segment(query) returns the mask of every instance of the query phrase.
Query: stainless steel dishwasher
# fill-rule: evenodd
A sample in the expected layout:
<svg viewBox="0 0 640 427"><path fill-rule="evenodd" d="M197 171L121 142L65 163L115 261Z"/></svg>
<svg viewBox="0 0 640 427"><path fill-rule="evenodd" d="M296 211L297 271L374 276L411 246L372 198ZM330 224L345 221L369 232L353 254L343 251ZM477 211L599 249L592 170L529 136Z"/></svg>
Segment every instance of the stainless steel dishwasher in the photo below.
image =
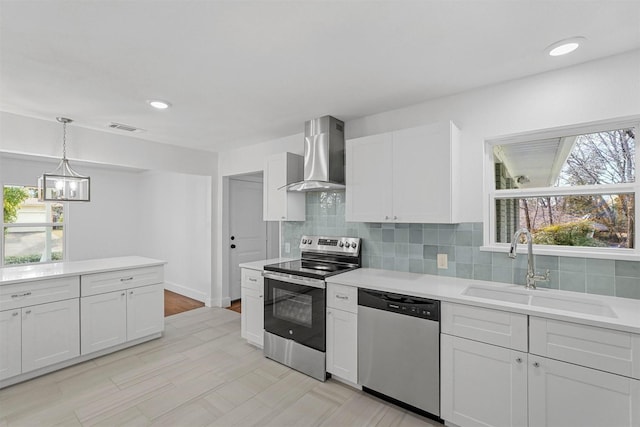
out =
<svg viewBox="0 0 640 427"><path fill-rule="evenodd" d="M440 412L440 326L440 301L366 289L358 289L358 382L362 385L364 391L413 410L439 420Z"/></svg>

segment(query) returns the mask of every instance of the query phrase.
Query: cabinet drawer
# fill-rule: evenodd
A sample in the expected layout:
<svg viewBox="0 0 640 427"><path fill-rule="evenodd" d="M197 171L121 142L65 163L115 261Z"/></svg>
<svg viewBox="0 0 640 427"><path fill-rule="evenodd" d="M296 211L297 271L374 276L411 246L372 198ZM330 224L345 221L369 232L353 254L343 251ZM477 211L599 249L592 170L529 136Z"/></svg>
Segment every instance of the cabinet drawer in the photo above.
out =
<svg viewBox="0 0 640 427"><path fill-rule="evenodd" d="M58 278L26 282L0 286L0 311L64 300L75 298L79 298L79 276L72 276Z"/></svg>
<svg viewBox="0 0 640 427"><path fill-rule="evenodd" d="M263 293L263 279L261 270L256 270L245 268L241 269L241 286L256 291L260 292L261 296Z"/></svg>
<svg viewBox="0 0 640 427"><path fill-rule="evenodd" d="M329 307L346 311L353 313L357 313L357 287L335 284L327 284L327 306Z"/></svg>
<svg viewBox="0 0 640 427"><path fill-rule="evenodd" d="M100 294L120 290L161 283L164 281L163 266L155 266L153 267L146 267L83 275L81 277L81 295L86 296Z"/></svg>
<svg viewBox="0 0 640 427"><path fill-rule="evenodd" d="M640 335L597 327L541 318L531 316L530 321L530 352L534 354L635 378L640 380Z"/></svg>
<svg viewBox="0 0 640 427"><path fill-rule="evenodd" d="M520 314L459 304L442 302L441 329L443 333L526 352L528 347L527 324L527 315Z"/></svg>

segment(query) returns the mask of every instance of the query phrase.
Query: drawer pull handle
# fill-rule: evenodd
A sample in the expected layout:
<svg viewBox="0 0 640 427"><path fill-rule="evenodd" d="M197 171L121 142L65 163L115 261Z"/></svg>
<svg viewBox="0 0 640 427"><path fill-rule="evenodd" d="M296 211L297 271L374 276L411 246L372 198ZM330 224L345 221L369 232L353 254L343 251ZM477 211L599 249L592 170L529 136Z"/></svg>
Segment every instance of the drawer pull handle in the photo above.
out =
<svg viewBox="0 0 640 427"><path fill-rule="evenodd" d="M17 298L31 295L31 292L24 292L26 293L18 294L14 294L10 297L14 298Z"/></svg>
<svg viewBox="0 0 640 427"><path fill-rule="evenodd" d="M522 363L522 358L519 357L515 359L517 363Z"/></svg>
<svg viewBox="0 0 640 427"><path fill-rule="evenodd" d="M349 300L349 297L344 295L336 294L336 298L344 300Z"/></svg>
<svg viewBox="0 0 640 427"><path fill-rule="evenodd" d="M249 278L249 281L256 282L257 282L257 279L255 278Z"/></svg>
<svg viewBox="0 0 640 427"><path fill-rule="evenodd" d="M12 315L13 316L15 317L16 316L20 313L17 312L13 312Z"/></svg>
<svg viewBox="0 0 640 427"><path fill-rule="evenodd" d="M134 291L131 291L129 292L131 296L132 295L134 294Z"/></svg>
<svg viewBox="0 0 640 427"><path fill-rule="evenodd" d="M534 361L533 366L537 368L538 367L541 365L537 362L535 362Z"/></svg>
<svg viewBox="0 0 640 427"><path fill-rule="evenodd" d="M120 281L123 282L133 280L134 277L130 277L126 278L121 278Z"/></svg>
<svg viewBox="0 0 640 427"><path fill-rule="evenodd" d="M30 314L31 312L31 310L26 310L26 314Z"/></svg>
<svg viewBox="0 0 640 427"><path fill-rule="evenodd" d="M125 296L125 292L124 292L120 294L122 295L120 296Z"/></svg>

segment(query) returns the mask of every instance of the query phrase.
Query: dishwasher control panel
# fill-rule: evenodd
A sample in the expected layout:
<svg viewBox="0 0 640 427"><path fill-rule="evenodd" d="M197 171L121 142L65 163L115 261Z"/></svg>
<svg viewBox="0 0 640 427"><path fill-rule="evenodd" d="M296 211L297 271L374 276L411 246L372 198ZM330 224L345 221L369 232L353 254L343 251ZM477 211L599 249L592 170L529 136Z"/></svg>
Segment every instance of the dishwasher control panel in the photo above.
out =
<svg viewBox="0 0 640 427"><path fill-rule="evenodd" d="M440 301L424 298L410 296L381 291L365 289L358 289L358 305L415 317L423 318L429 320L440 321Z"/></svg>

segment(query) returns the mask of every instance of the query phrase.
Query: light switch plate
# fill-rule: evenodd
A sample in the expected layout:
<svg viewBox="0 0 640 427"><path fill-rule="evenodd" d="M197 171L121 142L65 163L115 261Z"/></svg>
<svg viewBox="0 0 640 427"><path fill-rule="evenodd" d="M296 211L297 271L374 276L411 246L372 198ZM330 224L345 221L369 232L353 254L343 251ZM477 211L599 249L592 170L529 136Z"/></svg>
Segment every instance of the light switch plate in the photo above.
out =
<svg viewBox="0 0 640 427"><path fill-rule="evenodd" d="M447 254L437 254L437 268L440 269L447 269L448 267L448 258Z"/></svg>

